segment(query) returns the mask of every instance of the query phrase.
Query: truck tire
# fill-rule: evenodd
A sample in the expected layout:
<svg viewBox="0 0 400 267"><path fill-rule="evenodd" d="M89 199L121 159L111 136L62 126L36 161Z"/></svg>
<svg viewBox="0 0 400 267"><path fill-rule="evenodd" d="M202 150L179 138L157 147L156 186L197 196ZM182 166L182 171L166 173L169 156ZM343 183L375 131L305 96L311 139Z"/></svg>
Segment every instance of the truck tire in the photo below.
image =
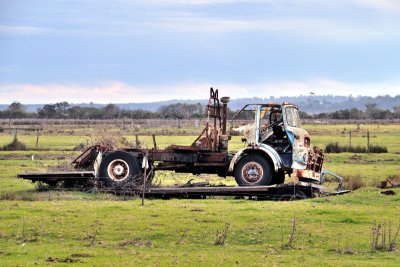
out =
<svg viewBox="0 0 400 267"><path fill-rule="evenodd" d="M281 170L279 170L279 171L273 174L273 176L271 184L283 184L285 180L285 173Z"/></svg>
<svg viewBox="0 0 400 267"><path fill-rule="evenodd" d="M105 186L112 187L126 187L131 185L134 187L136 186L136 182L143 179L139 166L137 158L133 154L123 151L115 151L106 155L103 159L100 165L99 170L99 179Z"/></svg>
<svg viewBox="0 0 400 267"><path fill-rule="evenodd" d="M269 163L266 159L259 155L255 154L251 154L246 156L239 160L234 170L234 176L236 181L239 186L261 186L270 185L272 178L271 167Z"/></svg>

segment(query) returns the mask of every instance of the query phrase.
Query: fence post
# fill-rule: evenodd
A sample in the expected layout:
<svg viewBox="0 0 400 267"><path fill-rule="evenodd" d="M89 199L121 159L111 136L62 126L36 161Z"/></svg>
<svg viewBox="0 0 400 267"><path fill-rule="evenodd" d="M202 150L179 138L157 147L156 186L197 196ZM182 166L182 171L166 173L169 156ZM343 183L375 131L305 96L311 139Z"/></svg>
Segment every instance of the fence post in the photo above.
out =
<svg viewBox="0 0 400 267"><path fill-rule="evenodd" d="M349 148L351 148L352 144L352 132L350 129L349 136Z"/></svg>
<svg viewBox="0 0 400 267"><path fill-rule="evenodd" d="M17 141L17 130L15 127L13 130L13 143Z"/></svg>
<svg viewBox="0 0 400 267"><path fill-rule="evenodd" d="M39 139L39 137L40 129L37 129L37 133L36 144L36 149L38 147Z"/></svg>
<svg viewBox="0 0 400 267"><path fill-rule="evenodd" d="M152 136L154 149L157 149L157 145L155 135L153 132Z"/></svg>
<svg viewBox="0 0 400 267"><path fill-rule="evenodd" d="M367 134L367 153L370 153L370 133L368 129Z"/></svg>
<svg viewBox="0 0 400 267"><path fill-rule="evenodd" d="M140 148L140 144L137 132L135 135L135 148L138 148L136 149Z"/></svg>

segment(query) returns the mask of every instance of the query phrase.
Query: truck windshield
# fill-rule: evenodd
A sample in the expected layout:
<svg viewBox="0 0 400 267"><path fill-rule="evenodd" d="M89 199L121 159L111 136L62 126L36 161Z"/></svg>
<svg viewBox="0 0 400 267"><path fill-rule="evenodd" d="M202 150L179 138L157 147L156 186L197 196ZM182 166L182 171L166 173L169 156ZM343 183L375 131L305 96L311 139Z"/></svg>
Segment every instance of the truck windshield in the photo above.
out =
<svg viewBox="0 0 400 267"><path fill-rule="evenodd" d="M297 109L293 107L287 107L285 110L286 116L286 120L289 126L301 128L301 124L299 114Z"/></svg>

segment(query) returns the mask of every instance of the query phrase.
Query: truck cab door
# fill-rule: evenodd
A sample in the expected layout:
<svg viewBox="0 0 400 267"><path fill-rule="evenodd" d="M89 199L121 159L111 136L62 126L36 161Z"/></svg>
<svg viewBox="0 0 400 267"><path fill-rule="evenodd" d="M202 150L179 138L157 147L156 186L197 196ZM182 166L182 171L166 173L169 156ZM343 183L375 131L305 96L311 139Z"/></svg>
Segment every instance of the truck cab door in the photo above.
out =
<svg viewBox="0 0 400 267"><path fill-rule="evenodd" d="M300 120L297 108L294 106L289 105L282 107L282 112L283 116L284 126L288 138L292 145L292 164L291 169L299 169L304 170L307 166L308 154L309 148L304 145L305 138L308 137L308 132L301 128Z"/></svg>

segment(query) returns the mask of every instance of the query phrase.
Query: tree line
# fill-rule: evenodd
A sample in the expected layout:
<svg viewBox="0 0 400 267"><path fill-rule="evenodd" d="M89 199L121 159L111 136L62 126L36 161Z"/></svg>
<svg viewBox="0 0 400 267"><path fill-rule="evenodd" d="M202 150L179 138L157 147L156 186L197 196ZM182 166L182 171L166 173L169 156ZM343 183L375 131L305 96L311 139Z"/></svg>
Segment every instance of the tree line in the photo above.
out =
<svg viewBox="0 0 400 267"><path fill-rule="evenodd" d="M352 120L381 120L396 119L400 119L400 106L393 107L393 110L385 109L379 109L375 103L371 103L366 105L365 110L361 110L356 108L348 109L343 109L332 112L328 112L313 114L302 113L302 118L309 119L329 119Z"/></svg>
<svg viewBox="0 0 400 267"><path fill-rule="evenodd" d="M137 119L183 119L204 118L206 110L205 106L199 103L195 104L184 104L180 103L161 106L154 112L141 109L131 110L119 108L117 105L109 104L101 108L91 107L72 106L67 102L61 102L53 104L47 104L40 108L35 112L27 112L25 106L18 102L13 102L4 110L0 112L0 118L6 119L29 118L58 119L120 119L124 118ZM400 106L393 107L393 110L378 108L376 104L366 104L365 110L361 110L356 108L339 110L334 112L327 112L312 114L300 112L301 118L306 119L330 119L353 120L369 120L400 119ZM228 109L228 118L232 118L236 112L232 110ZM241 119L252 119L251 114L247 114Z"/></svg>
<svg viewBox="0 0 400 267"><path fill-rule="evenodd" d="M203 118L205 113L205 108L201 103L193 104L181 104L181 103L162 106L155 112L139 109L134 110L122 109L113 103L100 108L92 107L71 106L68 102L61 102L53 104L47 104L40 108L35 112L27 112L25 106L18 102L13 102L4 110L0 112L0 118L6 119L29 118L58 119L120 119L124 118L137 119L156 119L160 118L167 119L180 119Z"/></svg>

